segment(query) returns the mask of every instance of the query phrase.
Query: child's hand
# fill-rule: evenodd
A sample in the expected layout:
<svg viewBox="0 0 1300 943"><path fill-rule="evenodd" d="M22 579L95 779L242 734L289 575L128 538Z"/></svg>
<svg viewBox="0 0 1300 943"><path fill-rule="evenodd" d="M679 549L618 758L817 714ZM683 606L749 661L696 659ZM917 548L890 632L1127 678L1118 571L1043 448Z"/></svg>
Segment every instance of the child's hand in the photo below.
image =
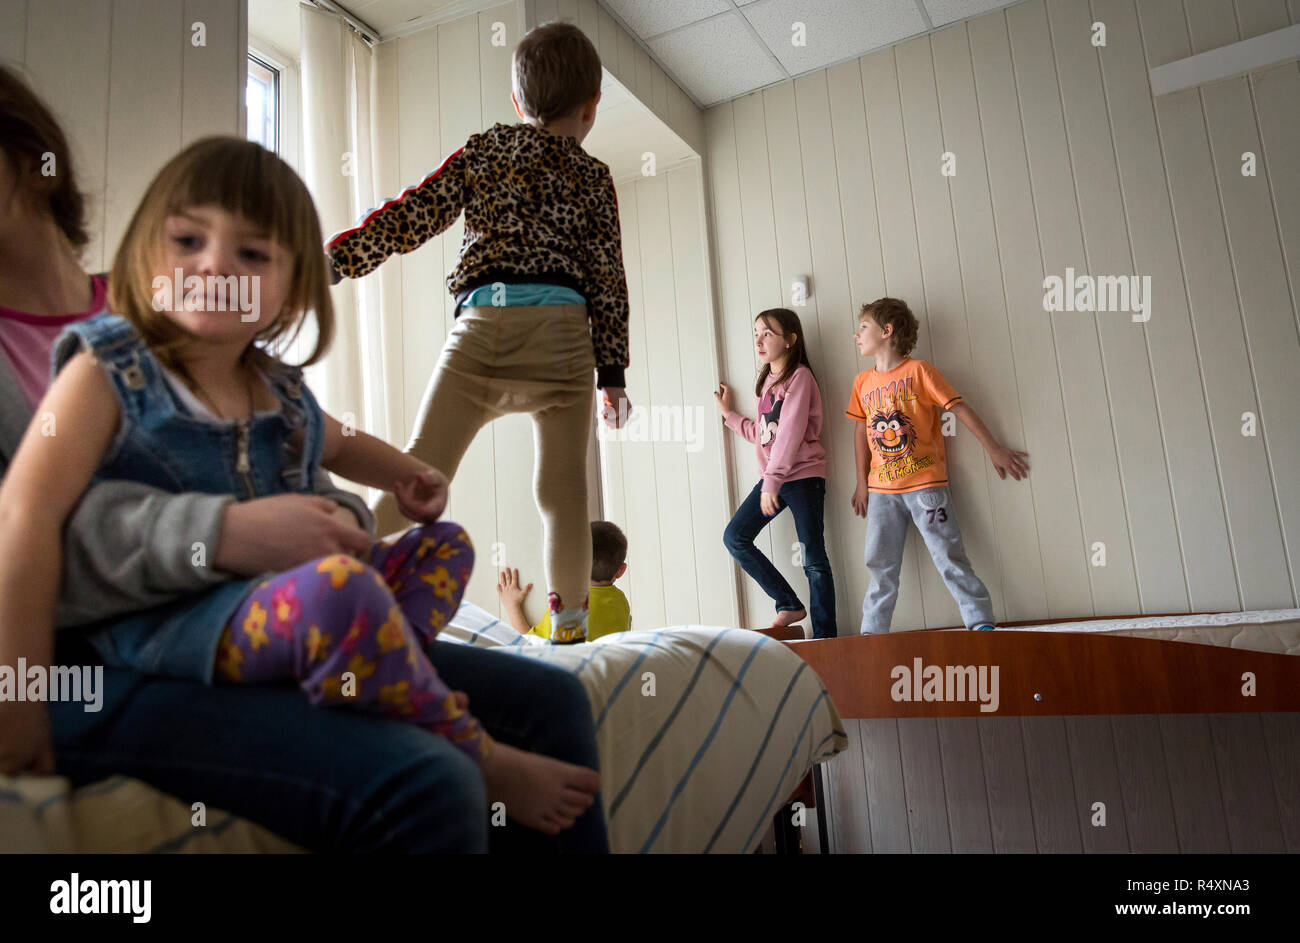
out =
<svg viewBox="0 0 1300 943"><path fill-rule="evenodd" d="M605 387L602 391L602 407L601 411L602 419L609 428L616 429L621 428L628 416L632 407L624 388L618 387Z"/></svg>
<svg viewBox="0 0 1300 943"><path fill-rule="evenodd" d="M778 495L766 492L761 492L760 497L760 505L763 515L769 517L776 515L780 510Z"/></svg>
<svg viewBox="0 0 1300 943"><path fill-rule="evenodd" d="M55 771L54 756L48 713L43 702L6 702L0 702L0 775L13 775L29 772L41 775L53 775Z"/></svg>
<svg viewBox="0 0 1300 943"><path fill-rule="evenodd" d="M393 493L402 514L412 521L426 524L435 522L444 511L448 500L449 484L445 476L437 469L429 468L407 480L397 482L393 488Z"/></svg>
<svg viewBox="0 0 1300 943"><path fill-rule="evenodd" d="M1001 479L1005 479L1008 473L1017 481L1028 476L1027 453L1012 450L1004 446L999 445L989 452L990 458Z"/></svg>
<svg viewBox="0 0 1300 943"><path fill-rule="evenodd" d="M852 497L851 502L854 511L857 516L865 518L867 513L869 494L868 485L859 483Z"/></svg>
<svg viewBox="0 0 1300 943"><path fill-rule="evenodd" d="M719 409L720 413L724 419L734 410L734 401L731 389L725 384L719 382L719 391L714 391L714 397Z"/></svg>
<svg viewBox="0 0 1300 943"><path fill-rule="evenodd" d="M518 569L503 569L500 574L497 586L498 594L503 603L509 606L522 606L523 601L534 584L530 583L525 587L521 587L521 581L519 576Z"/></svg>

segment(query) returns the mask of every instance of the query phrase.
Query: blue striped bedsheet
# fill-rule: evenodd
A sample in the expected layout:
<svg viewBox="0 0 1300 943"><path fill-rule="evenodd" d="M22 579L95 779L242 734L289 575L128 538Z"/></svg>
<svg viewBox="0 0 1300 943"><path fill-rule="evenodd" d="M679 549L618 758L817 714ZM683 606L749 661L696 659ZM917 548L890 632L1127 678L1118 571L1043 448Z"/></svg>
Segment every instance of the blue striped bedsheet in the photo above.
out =
<svg viewBox="0 0 1300 943"><path fill-rule="evenodd" d="M552 664L576 675L587 689L596 722L604 801L613 852L737 853L754 851L776 812L811 767L848 748L844 726L821 681L790 648L766 636L739 628L686 625L616 634L577 646L554 646L535 636L522 636L481 608L465 602L438 639L499 649Z"/></svg>

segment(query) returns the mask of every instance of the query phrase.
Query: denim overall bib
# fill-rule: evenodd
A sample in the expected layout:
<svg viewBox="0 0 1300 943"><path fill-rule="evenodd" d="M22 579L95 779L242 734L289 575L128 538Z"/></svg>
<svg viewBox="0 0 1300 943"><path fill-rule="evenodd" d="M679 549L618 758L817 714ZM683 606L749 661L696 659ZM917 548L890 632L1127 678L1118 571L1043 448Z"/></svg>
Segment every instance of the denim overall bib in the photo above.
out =
<svg viewBox="0 0 1300 943"><path fill-rule="evenodd" d="M319 405L302 381L301 370L276 362L268 372L269 385L282 405L279 412L258 412L249 420L215 420L194 416L173 393L158 361L128 321L106 312L68 326L55 342L52 353L53 376L82 348L89 350L107 373L121 406L121 425L95 475L94 482L127 479L174 493L230 494L241 500L287 493L313 493L323 447L324 420ZM167 604L93 625L81 630L108 666L211 683L220 636L255 580L233 580ZM211 567L217 547L193 547L194 558ZM301 455L288 444L289 437L306 427Z"/></svg>

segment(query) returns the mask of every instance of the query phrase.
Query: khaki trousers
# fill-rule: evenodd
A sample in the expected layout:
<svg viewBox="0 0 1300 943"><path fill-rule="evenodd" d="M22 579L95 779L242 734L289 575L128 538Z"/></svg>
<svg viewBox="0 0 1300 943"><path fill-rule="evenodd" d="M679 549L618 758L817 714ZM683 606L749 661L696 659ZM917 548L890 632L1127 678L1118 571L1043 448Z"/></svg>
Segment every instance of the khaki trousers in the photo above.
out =
<svg viewBox="0 0 1300 943"><path fill-rule="evenodd" d="M452 481L467 449L481 427L506 413L525 412L533 416L535 449L534 494L543 520L546 586L560 596L564 608L580 608L590 586L592 546L587 501L587 450L594 407L594 354L586 307L581 305L463 308L446 342L422 402L406 452L441 471ZM409 526L389 493L374 507L378 535L387 535Z"/></svg>

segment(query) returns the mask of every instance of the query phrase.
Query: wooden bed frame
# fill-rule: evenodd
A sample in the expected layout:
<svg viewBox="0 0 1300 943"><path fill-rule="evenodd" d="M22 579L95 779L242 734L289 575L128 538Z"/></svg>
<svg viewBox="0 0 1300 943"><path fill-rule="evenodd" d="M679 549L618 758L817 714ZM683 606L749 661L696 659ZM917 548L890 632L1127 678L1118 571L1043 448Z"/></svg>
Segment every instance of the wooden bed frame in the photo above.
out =
<svg viewBox="0 0 1300 943"><path fill-rule="evenodd" d="M820 676L843 719L1162 714L1222 714L1300 712L1300 657L1194 643L1076 632L957 631L921 630L823 640L803 640L799 628L759 630L788 644ZM890 693L899 689L899 665L913 674L932 666L995 666L999 668L997 711L984 710L973 692L965 700L895 700ZM790 827L789 803L802 802L807 807L824 806L821 767L815 767L776 818L777 851L798 851L798 833ZM828 834L823 815L818 816L822 851L828 850ZM920 693L919 682L909 693Z"/></svg>

